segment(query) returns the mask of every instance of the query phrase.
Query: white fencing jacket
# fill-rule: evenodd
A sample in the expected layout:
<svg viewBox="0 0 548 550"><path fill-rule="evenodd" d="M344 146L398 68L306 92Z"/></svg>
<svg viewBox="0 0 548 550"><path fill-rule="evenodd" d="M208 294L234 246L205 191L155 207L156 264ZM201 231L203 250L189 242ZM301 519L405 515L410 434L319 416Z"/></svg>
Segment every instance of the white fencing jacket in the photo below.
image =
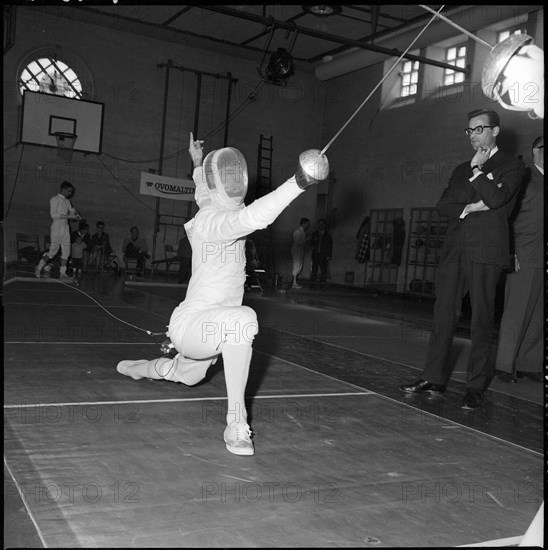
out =
<svg viewBox="0 0 548 550"><path fill-rule="evenodd" d="M192 274L185 299L172 315L171 322L178 318L182 319L195 312L220 306L240 306L243 300L245 277L245 237L255 231L266 228L303 191L292 177L279 187L267 195L256 200L248 206L243 205L237 210L223 209L218 202L211 200L202 167L196 167L193 173L195 185L195 199L199 209L195 217L187 223L185 227L192 249Z"/></svg>

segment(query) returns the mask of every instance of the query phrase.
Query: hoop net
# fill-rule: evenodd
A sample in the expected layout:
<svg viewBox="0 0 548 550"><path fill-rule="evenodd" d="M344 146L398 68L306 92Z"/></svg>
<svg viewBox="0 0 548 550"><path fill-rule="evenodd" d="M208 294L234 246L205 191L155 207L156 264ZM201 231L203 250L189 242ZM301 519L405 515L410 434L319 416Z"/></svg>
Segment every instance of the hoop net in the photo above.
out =
<svg viewBox="0 0 548 550"><path fill-rule="evenodd" d="M69 162L72 158L73 149L77 136L78 135L67 133L61 132L57 132L53 135L55 135L57 143L57 155L61 160Z"/></svg>

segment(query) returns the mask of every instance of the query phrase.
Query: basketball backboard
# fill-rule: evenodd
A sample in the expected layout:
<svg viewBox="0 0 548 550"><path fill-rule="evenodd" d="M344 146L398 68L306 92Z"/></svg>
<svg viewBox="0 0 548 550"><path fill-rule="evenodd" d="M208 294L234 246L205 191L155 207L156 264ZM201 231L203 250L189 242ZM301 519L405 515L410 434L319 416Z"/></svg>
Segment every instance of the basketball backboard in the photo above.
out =
<svg viewBox="0 0 548 550"><path fill-rule="evenodd" d="M73 134L77 136L74 145L74 150L89 153L101 153L104 104L90 101L69 98L62 96L26 90L23 96L23 101L20 142L25 143L53 147L57 147L56 133Z"/></svg>

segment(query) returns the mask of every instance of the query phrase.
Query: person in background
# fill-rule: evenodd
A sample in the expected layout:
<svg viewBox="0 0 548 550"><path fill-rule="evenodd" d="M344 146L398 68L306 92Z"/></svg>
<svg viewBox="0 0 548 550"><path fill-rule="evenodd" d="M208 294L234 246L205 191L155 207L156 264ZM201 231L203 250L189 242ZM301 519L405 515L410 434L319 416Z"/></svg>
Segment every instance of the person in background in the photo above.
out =
<svg viewBox="0 0 548 550"><path fill-rule="evenodd" d="M89 263L98 269L102 269L107 262L112 251L109 239L109 235L104 231L105 225L103 221L98 221L96 225L96 233L91 238L91 256L89 260Z"/></svg>
<svg viewBox="0 0 548 550"><path fill-rule="evenodd" d="M499 334L499 340L495 365L495 376L503 382L517 382L517 378L530 378L538 382L542 381L543 369L543 270L544 242L543 236L544 218L544 148L543 135L534 140L532 147L533 166L529 168L525 188L518 198L518 202L512 223L515 267L514 272L506 275L504 309Z"/></svg>
<svg viewBox="0 0 548 550"><path fill-rule="evenodd" d="M71 243L75 242L78 236L81 237L85 245L84 253L83 258L83 272L87 272L87 265L89 258L89 254L91 250L91 237L89 233L89 225L85 220L81 220L78 225L78 230L71 232Z"/></svg>
<svg viewBox="0 0 548 550"><path fill-rule="evenodd" d="M303 287L298 284L297 278L303 268L304 262L305 246L308 239L307 232L310 227L310 220L307 218L301 218L299 227L293 232L293 242L291 251L292 259L292 275L293 279L292 286L293 289L299 289Z"/></svg>
<svg viewBox="0 0 548 550"><path fill-rule="evenodd" d="M178 243L177 254L175 259L179 261L178 285L186 282L190 279L191 273L192 249L186 232L183 228L184 234Z"/></svg>
<svg viewBox="0 0 548 550"><path fill-rule="evenodd" d="M312 235L310 241L312 255L311 288L315 290L318 271L319 269L320 275L319 281L320 283L320 289L325 289L327 278L328 268L328 264L331 259L333 246L332 238L327 229L327 222L323 219L318 220L318 229Z"/></svg>
<svg viewBox="0 0 548 550"><path fill-rule="evenodd" d="M137 259L137 271L143 273L144 271L146 259L150 258L145 240L139 236L139 230L137 226L130 227L130 234L124 241L122 248L122 250L124 257Z"/></svg>
<svg viewBox="0 0 548 550"><path fill-rule="evenodd" d="M471 347L466 377L466 390L461 407L465 409L475 409L482 406L486 390L494 374L494 364L491 357L491 344L493 335L496 289L503 267L509 264L509 219L514 207L517 193L521 185L525 169L523 161L498 149L497 140L501 128L498 113L486 109L471 112L468 116L468 127L464 130L475 153L471 158L455 168L437 206L440 215L449 219L436 276L436 297L431 335L422 377L418 381L400 386L401 391L411 394L425 393L431 396L442 396L450 379L453 368L449 355L454 333L459 319L464 295L469 292L472 312L471 327Z"/></svg>
<svg viewBox="0 0 548 550"><path fill-rule="evenodd" d="M71 257L73 273L73 277L77 280L81 278L84 261L84 252L87 247L81 235L78 235L74 241L71 246Z"/></svg>
<svg viewBox="0 0 548 550"><path fill-rule="evenodd" d="M371 240L371 229L370 218L369 216L365 216L356 235L357 243L355 255L357 262L364 265L364 276L363 285L366 286L367 282L367 264L370 258Z"/></svg>
<svg viewBox="0 0 548 550"><path fill-rule="evenodd" d="M74 196L75 190L74 186L68 181L62 181L59 193L50 199L50 215L52 219L51 230L50 235L51 239L49 251L44 254L35 269L35 277L41 277L41 273L46 264L54 258L61 248L61 256L60 281L71 281L72 279L67 273L67 262L70 255L71 241L70 228L69 221L75 220L80 221L81 217L71 203L70 199Z"/></svg>

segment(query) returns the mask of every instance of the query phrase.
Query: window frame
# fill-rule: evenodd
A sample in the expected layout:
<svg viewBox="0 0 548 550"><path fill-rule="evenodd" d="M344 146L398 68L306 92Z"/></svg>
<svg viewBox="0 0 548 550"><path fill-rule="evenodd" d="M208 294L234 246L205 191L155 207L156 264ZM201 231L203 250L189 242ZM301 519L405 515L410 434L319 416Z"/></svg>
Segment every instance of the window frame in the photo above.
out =
<svg viewBox="0 0 548 550"><path fill-rule="evenodd" d="M95 101L96 89L92 75L88 67L76 53L64 49L58 46L44 46L31 51L22 57L17 69L14 82L17 92L18 101L22 104L23 98L23 92L26 88L22 82L22 76L24 76L25 70L34 62L41 59L53 59L57 64L60 63L66 66L74 75L79 81L81 88L79 94L53 93L40 86L38 80L33 80L36 83L34 87L28 87L33 91L42 92L78 100ZM68 72L69 79L74 82L73 76Z"/></svg>
<svg viewBox="0 0 548 550"><path fill-rule="evenodd" d="M402 69L400 72L400 88L399 99L405 99L417 96L418 92L418 86L420 66L420 62L416 60L403 60ZM404 81L406 76L409 76L409 82L407 85ZM405 71L406 65L410 65L411 70ZM413 76L417 77L413 83ZM404 93L407 89L408 93ZM411 91L414 86L414 91Z"/></svg>
<svg viewBox="0 0 548 550"><path fill-rule="evenodd" d="M444 54L445 63L460 67L458 64L459 60L463 60L464 65L460 68L465 68L468 54L467 42L461 42L445 48L445 56ZM458 71L454 71L450 69L444 68L443 77L443 86L445 87L463 83L465 79L465 73ZM456 49L456 53L454 58L450 58L449 54L452 49ZM464 56L459 55L461 48L464 48ZM453 81L448 82L449 78Z"/></svg>
<svg viewBox="0 0 548 550"><path fill-rule="evenodd" d="M18 83L19 91L22 95L25 90L36 92L48 93L61 96L68 97L72 99L83 99L84 96L82 83L75 70L56 56L39 56L25 65L18 77ZM63 86L59 92L53 92L46 87L45 80L48 77L63 80Z"/></svg>
<svg viewBox="0 0 548 550"><path fill-rule="evenodd" d="M497 40L497 44L501 42L510 36L516 34L527 34L526 23L515 25L500 30L496 32ZM505 33L509 33L505 38L501 38L501 35Z"/></svg>

